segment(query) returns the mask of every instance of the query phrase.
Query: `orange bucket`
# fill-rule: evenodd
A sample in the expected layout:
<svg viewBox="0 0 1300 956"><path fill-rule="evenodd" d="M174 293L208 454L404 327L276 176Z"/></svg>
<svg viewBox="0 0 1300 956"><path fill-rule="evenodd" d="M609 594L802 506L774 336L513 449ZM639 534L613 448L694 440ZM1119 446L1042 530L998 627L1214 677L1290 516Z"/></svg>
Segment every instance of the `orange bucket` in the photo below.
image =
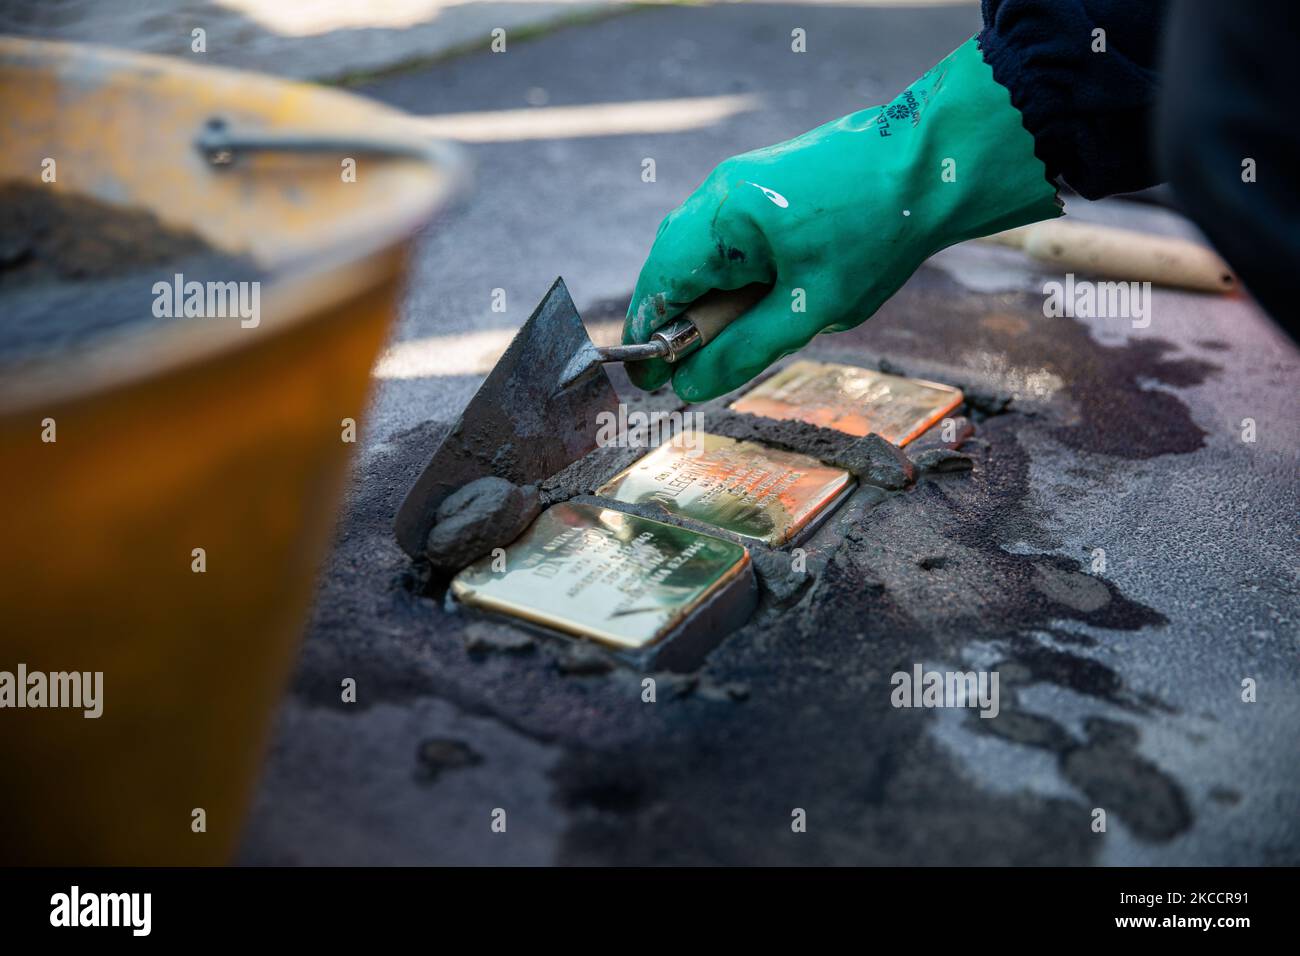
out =
<svg viewBox="0 0 1300 956"><path fill-rule="evenodd" d="M81 709L0 708L0 860L11 864L195 864L227 861L235 849L276 704L291 670L317 568L329 541L352 449L346 423L363 419L373 363L392 324L408 245L463 181L456 153L404 133L401 115L352 95L261 76L91 47L0 38L1 181L39 184L46 159L56 163L55 189L147 210L168 226L190 229L222 252L246 255L263 271L260 324L144 319L94 348L0 370L0 673L102 672L102 715L87 719ZM194 143L215 116L236 136L265 139L228 167L215 166ZM341 155L355 160L355 182L341 175Z"/></svg>

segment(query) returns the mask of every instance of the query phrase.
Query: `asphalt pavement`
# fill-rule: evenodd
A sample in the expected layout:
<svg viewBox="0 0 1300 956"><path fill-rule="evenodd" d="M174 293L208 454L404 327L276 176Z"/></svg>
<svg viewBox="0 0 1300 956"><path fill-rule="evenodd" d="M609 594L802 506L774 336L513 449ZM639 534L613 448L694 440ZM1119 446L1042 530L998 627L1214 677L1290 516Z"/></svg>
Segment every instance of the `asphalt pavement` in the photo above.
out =
<svg viewBox="0 0 1300 956"><path fill-rule="evenodd" d="M559 274L598 335L612 334L659 221L722 159L887 99L979 27L975 6L919 8L753 4L642 9L366 83L357 91L436 122L474 130L475 191L420 241L392 350L377 370L377 392L343 517L240 855L245 863L835 863L1230 864L1300 862L1300 607L1297 603L1297 350L1249 300L1154 289L1148 327L1124 318L1045 317L1044 282L1061 279L1002 249L972 244L940 254L864 327L812 343L808 356L886 368L961 385L977 400L973 472L926 477L910 490L846 509L817 535L814 579L725 640L697 676L660 679L657 702L643 703L639 673L581 665L565 646L447 613L439 597L422 594L389 529L400 497L501 348ZM900 710L889 706L890 674L918 663L934 669L998 668L1004 680L1002 713L990 721L961 710ZM1069 204L1072 216L1194 236L1176 213L1118 201ZM563 138L539 136L516 111L552 111L567 124ZM357 679L357 703L339 701L343 678ZM806 31L807 53L790 51L795 28ZM791 831L793 811L806 811L806 832ZM505 833L491 829L496 809L509 818ZM1096 809L1107 810L1106 832L1095 832Z"/></svg>

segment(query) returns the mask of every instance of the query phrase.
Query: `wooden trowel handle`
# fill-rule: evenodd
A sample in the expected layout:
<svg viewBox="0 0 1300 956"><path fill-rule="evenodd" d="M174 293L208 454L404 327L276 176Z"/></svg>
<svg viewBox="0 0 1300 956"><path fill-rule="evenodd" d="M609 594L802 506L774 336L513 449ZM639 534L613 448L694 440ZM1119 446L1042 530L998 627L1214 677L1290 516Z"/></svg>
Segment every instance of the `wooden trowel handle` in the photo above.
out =
<svg viewBox="0 0 1300 956"><path fill-rule="evenodd" d="M704 295L685 310L681 317L689 320L699 331L702 345L709 343L725 328L759 302L772 289L769 284L755 283L735 290L714 290Z"/></svg>
<svg viewBox="0 0 1300 956"><path fill-rule="evenodd" d="M712 290L694 302L673 321L657 331L652 338L661 340L668 347L663 359L671 363L679 361L713 339L732 322L751 309L772 289L771 285L764 283L754 283L735 290Z"/></svg>

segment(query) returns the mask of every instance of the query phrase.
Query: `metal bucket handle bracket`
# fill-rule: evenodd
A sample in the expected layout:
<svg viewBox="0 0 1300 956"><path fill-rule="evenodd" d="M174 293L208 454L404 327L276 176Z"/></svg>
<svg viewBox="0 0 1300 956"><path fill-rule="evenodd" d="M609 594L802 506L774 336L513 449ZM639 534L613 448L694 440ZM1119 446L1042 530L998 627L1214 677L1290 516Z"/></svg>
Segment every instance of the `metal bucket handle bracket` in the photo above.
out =
<svg viewBox="0 0 1300 956"><path fill-rule="evenodd" d="M242 154L272 152L310 154L368 154L437 162L446 160L447 144L435 141L404 140L395 138L325 135L313 133L278 133L233 129L224 117L216 116L209 119L195 140L195 147L213 167L230 167Z"/></svg>

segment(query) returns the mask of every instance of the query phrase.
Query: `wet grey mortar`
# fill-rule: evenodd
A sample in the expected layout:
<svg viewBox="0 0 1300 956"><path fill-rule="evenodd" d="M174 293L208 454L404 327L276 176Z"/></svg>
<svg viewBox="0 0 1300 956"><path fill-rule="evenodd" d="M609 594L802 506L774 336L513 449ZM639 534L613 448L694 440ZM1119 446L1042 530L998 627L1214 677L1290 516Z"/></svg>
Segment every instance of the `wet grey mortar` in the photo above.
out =
<svg viewBox="0 0 1300 956"><path fill-rule="evenodd" d="M526 529L541 510L537 488L531 485L519 486L496 476L485 476L467 484L447 497L438 507L436 523L426 539L425 555L433 566L454 571L491 552L493 548L508 544Z"/></svg>

